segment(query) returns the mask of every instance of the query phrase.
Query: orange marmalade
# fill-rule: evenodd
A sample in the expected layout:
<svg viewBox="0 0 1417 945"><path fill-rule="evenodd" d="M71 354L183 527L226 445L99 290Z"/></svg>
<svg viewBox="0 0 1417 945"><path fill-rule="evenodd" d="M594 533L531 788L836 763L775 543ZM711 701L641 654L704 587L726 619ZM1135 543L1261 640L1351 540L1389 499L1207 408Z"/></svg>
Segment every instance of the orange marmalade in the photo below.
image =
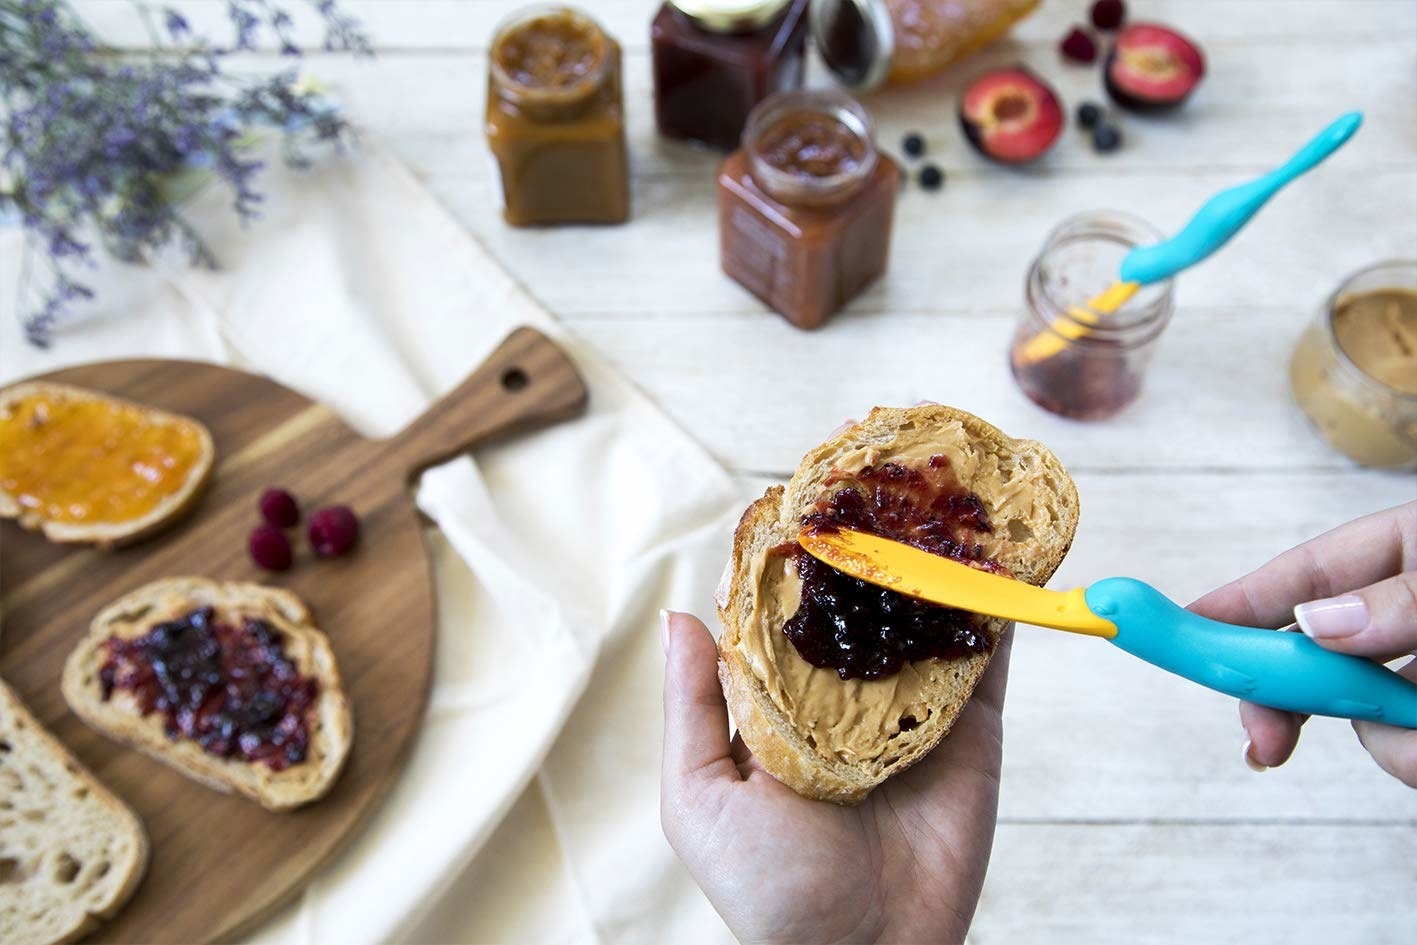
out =
<svg viewBox="0 0 1417 945"><path fill-rule="evenodd" d="M138 406L101 400L74 399L38 391L0 410L0 489L11 496L26 514L65 524L115 524L141 519L182 488L202 457L204 438L197 424L177 417L156 422Z"/></svg>

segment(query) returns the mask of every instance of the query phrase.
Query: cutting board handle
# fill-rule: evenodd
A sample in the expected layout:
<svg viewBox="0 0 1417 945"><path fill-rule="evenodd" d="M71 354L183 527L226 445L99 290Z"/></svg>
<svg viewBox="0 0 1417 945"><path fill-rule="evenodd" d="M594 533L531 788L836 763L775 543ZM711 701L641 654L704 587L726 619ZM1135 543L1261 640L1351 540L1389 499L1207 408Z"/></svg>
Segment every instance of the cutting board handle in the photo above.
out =
<svg viewBox="0 0 1417 945"><path fill-rule="evenodd" d="M469 451L472 447L508 431L563 420L583 412L589 393L573 362L551 339L534 329L523 326L508 336L478 369L403 430L378 446L386 461L404 472L410 480L426 469Z"/></svg>

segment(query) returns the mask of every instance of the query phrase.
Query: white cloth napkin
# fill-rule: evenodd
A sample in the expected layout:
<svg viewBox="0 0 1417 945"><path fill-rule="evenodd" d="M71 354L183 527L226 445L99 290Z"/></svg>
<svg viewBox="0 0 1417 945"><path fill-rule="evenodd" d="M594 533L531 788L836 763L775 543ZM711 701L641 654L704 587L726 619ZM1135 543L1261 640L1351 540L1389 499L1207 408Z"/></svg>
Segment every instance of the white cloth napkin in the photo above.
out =
<svg viewBox="0 0 1417 945"><path fill-rule="evenodd" d="M393 159L367 142L356 154L330 159L306 174L269 162L261 221L243 228L234 221L219 187L198 194L186 212L223 262L223 271L204 273L167 260L146 268L105 264L89 279L100 292L90 318L60 333L48 352L25 344L13 304L21 257L19 232L0 228L0 383L87 360L156 355L212 360L264 373L334 407L361 433L386 436L469 373L516 325L533 324L560 340L581 368L592 393L587 417L488 448L424 474L417 503L440 527L428 535L437 574L440 621L434 689L421 737L394 791L349 849L291 906L252 934L260 942L504 941L716 942L730 937L661 838L657 806L662 658L655 615L661 606L705 610L741 502L730 477L647 401L563 331ZM497 843L478 857L498 824Z"/></svg>

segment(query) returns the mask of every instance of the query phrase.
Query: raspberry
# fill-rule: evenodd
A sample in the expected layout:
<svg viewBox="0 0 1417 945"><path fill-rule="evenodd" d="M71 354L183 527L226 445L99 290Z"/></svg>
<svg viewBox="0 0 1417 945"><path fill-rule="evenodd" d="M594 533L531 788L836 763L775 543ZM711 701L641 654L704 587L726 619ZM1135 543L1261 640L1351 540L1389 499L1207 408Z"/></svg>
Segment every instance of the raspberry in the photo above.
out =
<svg viewBox="0 0 1417 945"><path fill-rule="evenodd" d="M360 531L359 522L353 511L348 506L338 505L321 508L310 515L307 532L310 543L316 555L323 558L336 557L344 554L357 543Z"/></svg>
<svg viewBox="0 0 1417 945"><path fill-rule="evenodd" d="M259 506L262 517L271 525L281 528L290 528L298 523L300 516L299 507L293 495L284 489L275 487L264 490L259 499Z"/></svg>
<svg viewBox="0 0 1417 945"><path fill-rule="evenodd" d="M1060 50L1064 57L1077 62L1088 63L1095 61L1097 54L1097 47L1092 38L1080 28L1074 27L1061 43Z"/></svg>
<svg viewBox="0 0 1417 945"><path fill-rule="evenodd" d="M293 557L290 543L283 531L271 524L263 524L254 529L249 535L247 545L249 555L258 566L268 571L276 572L288 570L292 566Z"/></svg>

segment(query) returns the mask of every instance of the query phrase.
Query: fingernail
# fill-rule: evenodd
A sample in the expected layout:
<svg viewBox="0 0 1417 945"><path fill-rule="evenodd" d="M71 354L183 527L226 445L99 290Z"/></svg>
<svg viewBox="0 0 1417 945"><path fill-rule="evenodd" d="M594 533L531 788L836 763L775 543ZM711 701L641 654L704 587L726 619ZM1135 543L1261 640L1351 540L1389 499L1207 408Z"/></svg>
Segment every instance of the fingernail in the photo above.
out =
<svg viewBox="0 0 1417 945"><path fill-rule="evenodd" d="M1268 767L1255 760L1251 753L1252 745L1252 740L1246 740L1243 747L1243 755L1245 763L1251 770L1257 773L1262 773L1268 770Z"/></svg>
<svg viewBox="0 0 1417 945"><path fill-rule="evenodd" d="M659 611L659 622L662 647L667 655L669 648L669 621L670 613L666 608Z"/></svg>
<svg viewBox="0 0 1417 945"><path fill-rule="evenodd" d="M1294 609L1295 618L1301 629L1311 638L1320 639L1342 638L1358 633L1367 627L1369 620L1368 608L1364 600L1357 595L1347 594L1338 597L1323 599L1297 605Z"/></svg>

